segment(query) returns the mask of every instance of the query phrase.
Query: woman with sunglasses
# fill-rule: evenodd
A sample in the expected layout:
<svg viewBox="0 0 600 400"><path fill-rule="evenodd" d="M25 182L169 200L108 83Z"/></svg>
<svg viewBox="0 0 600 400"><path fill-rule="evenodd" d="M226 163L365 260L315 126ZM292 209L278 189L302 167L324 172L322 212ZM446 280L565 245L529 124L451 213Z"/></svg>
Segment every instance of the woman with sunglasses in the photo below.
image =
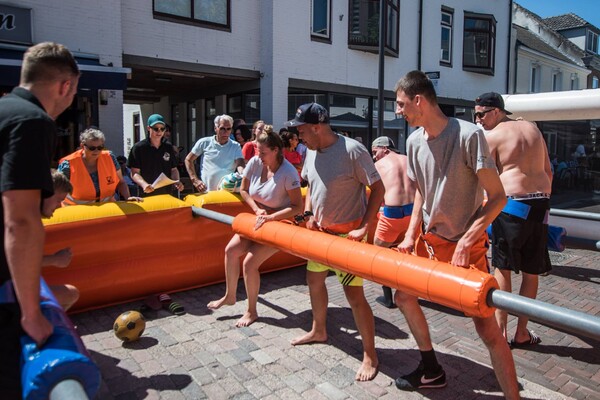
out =
<svg viewBox="0 0 600 400"><path fill-rule="evenodd" d="M131 197L129 189L122 175L121 167L113 153L104 149L105 136L99 129L89 128L80 133L80 148L73 153L60 160L58 170L68 177L73 186L73 192L67 195L63 203L65 205L72 205L114 201L117 190L123 198L132 201L142 200L136 197Z"/></svg>

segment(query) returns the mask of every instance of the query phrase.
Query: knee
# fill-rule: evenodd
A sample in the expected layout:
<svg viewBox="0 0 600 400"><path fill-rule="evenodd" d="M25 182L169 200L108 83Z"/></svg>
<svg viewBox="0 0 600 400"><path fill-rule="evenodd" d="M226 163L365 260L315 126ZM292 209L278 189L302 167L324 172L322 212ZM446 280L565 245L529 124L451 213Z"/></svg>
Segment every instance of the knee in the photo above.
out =
<svg viewBox="0 0 600 400"><path fill-rule="evenodd" d="M506 344L506 338L502 334L502 332L494 317L489 317L484 319L480 318L473 318L474 324L476 328L478 334L481 339L485 345L489 348L493 348L497 346L497 345Z"/></svg>
<svg viewBox="0 0 600 400"><path fill-rule="evenodd" d="M403 313L406 308L410 306L418 303L417 297L410 295L399 290L396 290L395 294L394 295L394 302L399 309L400 309Z"/></svg>

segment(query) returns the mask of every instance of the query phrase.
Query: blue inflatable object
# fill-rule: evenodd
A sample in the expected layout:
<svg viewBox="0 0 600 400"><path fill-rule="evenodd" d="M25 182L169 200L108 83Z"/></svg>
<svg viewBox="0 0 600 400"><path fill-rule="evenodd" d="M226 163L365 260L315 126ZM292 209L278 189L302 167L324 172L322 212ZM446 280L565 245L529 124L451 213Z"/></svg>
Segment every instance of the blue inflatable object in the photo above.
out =
<svg viewBox="0 0 600 400"><path fill-rule="evenodd" d="M100 386L100 370L91 359L72 323L64 311L59 305L48 287L42 278L41 285L41 308L44 315L54 327L53 333L40 350L30 337L25 335L21 338L22 352L21 378L23 394L23 398L28 400L41 399L48 399L51 391L56 384L67 379L72 379L80 382L89 398L94 398Z"/></svg>
<svg viewBox="0 0 600 400"><path fill-rule="evenodd" d="M558 252L562 252L565 250L565 246L563 242L567 232L565 228L551 225L548 226L547 245L548 249L554 251ZM492 233L492 225L490 224L486 230L490 240L493 240Z"/></svg>

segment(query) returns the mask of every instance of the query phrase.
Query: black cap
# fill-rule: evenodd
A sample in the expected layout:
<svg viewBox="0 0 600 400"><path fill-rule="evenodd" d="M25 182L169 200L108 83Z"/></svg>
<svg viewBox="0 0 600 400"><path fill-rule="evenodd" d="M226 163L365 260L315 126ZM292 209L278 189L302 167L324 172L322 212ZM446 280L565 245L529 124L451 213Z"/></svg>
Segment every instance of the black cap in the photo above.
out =
<svg viewBox="0 0 600 400"><path fill-rule="evenodd" d="M295 118L285 123L285 126L289 127L293 127L298 126L305 124L310 124L329 123L329 118L327 110L324 107L317 103L309 103L301 105L298 109L296 113Z"/></svg>
<svg viewBox="0 0 600 400"><path fill-rule="evenodd" d="M475 103L478 106L485 106L497 108L501 110L508 115L513 114L505 109L504 101L502 97L499 93L493 92L489 92L483 94L476 98Z"/></svg>

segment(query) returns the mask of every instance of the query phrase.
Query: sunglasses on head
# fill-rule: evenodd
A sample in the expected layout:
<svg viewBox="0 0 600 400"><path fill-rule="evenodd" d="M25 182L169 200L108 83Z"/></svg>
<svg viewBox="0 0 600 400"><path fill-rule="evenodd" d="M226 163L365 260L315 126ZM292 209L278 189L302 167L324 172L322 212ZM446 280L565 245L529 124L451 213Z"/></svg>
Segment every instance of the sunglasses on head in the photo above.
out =
<svg viewBox="0 0 600 400"><path fill-rule="evenodd" d="M154 127L154 126L150 128L156 132L163 132L167 129L164 127Z"/></svg>
<svg viewBox="0 0 600 400"><path fill-rule="evenodd" d="M105 148L104 147L103 145L97 146L89 146L86 144L83 145L87 148L87 149L91 151L95 151L97 150L101 151Z"/></svg>
<svg viewBox="0 0 600 400"><path fill-rule="evenodd" d="M474 117L477 118L481 119L482 118L488 113L493 110L495 109L493 108L483 111L474 113Z"/></svg>

